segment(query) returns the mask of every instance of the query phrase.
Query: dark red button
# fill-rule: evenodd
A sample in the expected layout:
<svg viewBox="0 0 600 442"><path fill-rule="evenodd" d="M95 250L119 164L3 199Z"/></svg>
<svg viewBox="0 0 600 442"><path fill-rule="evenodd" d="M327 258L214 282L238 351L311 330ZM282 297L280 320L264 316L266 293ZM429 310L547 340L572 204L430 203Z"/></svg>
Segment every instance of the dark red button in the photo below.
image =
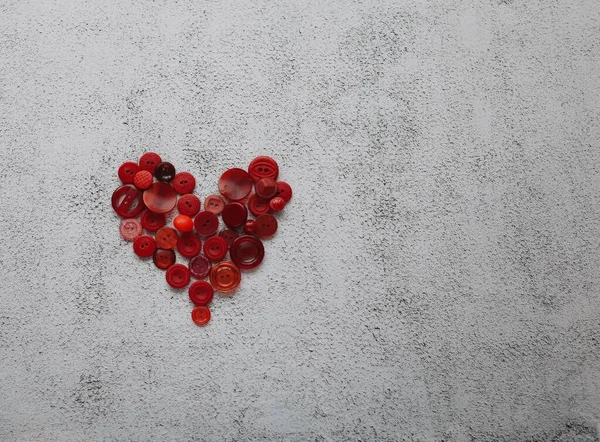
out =
<svg viewBox="0 0 600 442"><path fill-rule="evenodd" d="M126 218L132 218L138 215L144 208L144 203L142 199L142 193L135 186L128 184L118 188L113 194L111 200L114 211L119 215Z"/></svg>
<svg viewBox="0 0 600 442"><path fill-rule="evenodd" d="M125 162L119 167L118 172L118 176L121 181L125 184L132 184L134 179L135 175L140 169L139 165L133 162Z"/></svg>
<svg viewBox="0 0 600 442"><path fill-rule="evenodd" d="M146 258L151 256L155 253L157 246L155 240L150 236L146 235L142 235L137 237L133 243L133 247L135 254L142 258Z"/></svg>
<svg viewBox="0 0 600 442"><path fill-rule="evenodd" d="M145 210L141 217L141 222L142 226L146 231L151 232L155 232L164 226L166 222L164 214L158 214L153 212L149 210Z"/></svg>
<svg viewBox="0 0 600 442"><path fill-rule="evenodd" d="M208 281L196 281L189 287L188 292L190 300L196 305L208 305L212 301L214 294L214 290Z"/></svg>
<svg viewBox="0 0 600 442"><path fill-rule="evenodd" d="M199 211L201 206L200 199L195 195L191 194L187 194L180 197L177 203L177 207L180 214L189 216L194 217Z"/></svg>
<svg viewBox="0 0 600 442"><path fill-rule="evenodd" d="M168 284L172 287L178 289L184 288L189 284L190 280L190 273L189 268L182 264L174 264L169 267L166 273L166 279Z"/></svg>
<svg viewBox="0 0 600 442"><path fill-rule="evenodd" d="M137 188L141 190L145 190L149 188L153 183L153 179L152 174L148 171L144 170L140 170L135 174L133 183Z"/></svg>
<svg viewBox="0 0 600 442"><path fill-rule="evenodd" d="M277 191L275 196L280 197L287 203L292 197L292 189L290 185L285 182L281 181L277 181Z"/></svg>
<svg viewBox="0 0 600 442"><path fill-rule="evenodd" d="M271 178L263 178L256 182L255 186L256 194L261 198L269 200L274 197L277 191L277 182Z"/></svg>
<svg viewBox="0 0 600 442"><path fill-rule="evenodd" d="M189 268L191 273L195 278L200 279L204 279L209 273L211 269L212 265L209 259L202 255L198 255L191 259L189 263Z"/></svg>
<svg viewBox="0 0 600 442"><path fill-rule="evenodd" d="M192 311L191 316L194 323L198 326L203 326L207 325L210 321L211 317L211 313L209 308L205 306L196 306Z"/></svg>
<svg viewBox="0 0 600 442"><path fill-rule="evenodd" d="M217 215L221 214L224 208L225 204L222 198L218 195L210 195L205 199L204 204L204 209Z"/></svg>
<svg viewBox="0 0 600 442"><path fill-rule="evenodd" d="M246 221L248 217L248 211L244 205L238 202L232 202L225 205L222 215L223 222L230 228L236 228L242 226Z"/></svg>
<svg viewBox="0 0 600 442"><path fill-rule="evenodd" d="M218 218L214 213L207 211L202 211L195 217L194 221L194 225L197 232L201 235L206 236L210 236L214 234L217 230L219 226L219 222Z"/></svg>
<svg viewBox="0 0 600 442"><path fill-rule="evenodd" d="M153 256L153 261L156 266L161 269L167 269L174 264L176 260L176 256L174 251L172 250L161 249L157 249Z"/></svg>
<svg viewBox="0 0 600 442"><path fill-rule="evenodd" d="M256 230L256 225L255 220L248 220L244 225L243 229L246 234L250 235L255 234Z"/></svg>
<svg viewBox="0 0 600 442"><path fill-rule="evenodd" d="M235 230L231 230L231 229L226 228L222 230L219 234L226 242L229 247L231 244L239 235Z"/></svg>
<svg viewBox="0 0 600 442"><path fill-rule="evenodd" d="M276 212L282 211L285 207L286 204L282 197L276 197L272 199L271 199L269 203L269 205L270 209Z"/></svg>
<svg viewBox="0 0 600 442"><path fill-rule="evenodd" d="M139 161L139 165L142 170L146 170L153 174L154 174L157 165L161 163L162 161L161 157L157 154L153 152L147 152L141 156Z"/></svg>
<svg viewBox="0 0 600 442"><path fill-rule="evenodd" d="M155 167L154 175L159 181L164 182L170 182L174 179L176 172L175 167L171 163L167 162L162 162Z"/></svg>
<svg viewBox="0 0 600 442"><path fill-rule="evenodd" d="M173 188L180 194L190 194L194 190L196 183L194 176L188 172L178 172L175 176L172 182Z"/></svg>
<svg viewBox="0 0 600 442"><path fill-rule="evenodd" d="M253 181L256 182L263 178L270 178L276 180L279 172L279 168L275 160L270 157L266 156L261 156L256 158L251 162L249 166L248 171Z"/></svg>
<svg viewBox="0 0 600 442"><path fill-rule="evenodd" d="M156 182L147 190L143 192L143 200L146 206L155 213L160 213L162 214L167 213L173 209L177 201L177 195L171 184L160 182Z"/></svg>
<svg viewBox="0 0 600 442"><path fill-rule="evenodd" d="M122 220L120 224L120 232L122 237L127 241L133 241L142 234L142 226L139 220L132 218L128 218Z"/></svg>
<svg viewBox="0 0 600 442"><path fill-rule="evenodd" d="M233 201L245 198L251 191L253 184L249 174L242 169L236 168L232 168L223 173L220 178L218 184L220 193L226 198Z"/></svg>
<svg viewBox="0 0 600 442"><path fill-rule="evenodd" d="M179 238L178 234L176 230L170 227L164 227L157 231L155 236L158 247L162 249L174 249L177 245L177 243Z"/></svg>
<svg viewBox="0 0 600 442"><path fill-rule="evenodd" d="M230 255L233 262L235 264L241 269L249 270L259 266L264 257L264 247L261 241L254 236L244 235L237 238L231 245Z"/></svg>
<svg viewBox="0 0 600 442"><path fill-rule="evenodd" d="M177 249L181 255L187 258L193 258L201 252L202 248L202 243L200 238L194 233L189 232L182 235L179 239L177 245Z"/></svg>
<svg viewBox="0 0 600 442"><path fill-rule="evenodd" d="M224 294L229 294L233 292L238 288L241 281L241 273L238 267L234 263L225 261L218 264L211 269L210 276L210 282L214 289Z"/></svg>
<svg viewBox="0 0 600 442"><path fill-rule="evenodd" d="M274 216L269 214L268 214L258 216L255 221L256 225L255 231L256 235L263 238L267 238L272 236L276 233L278 226L277 220Z"/></svg>
<svg viewBox="0 0 600 442"><path fill-rule="evenodd" d="M208 258L214 261L221 261L226 255L228 251L228 246L226 242L222 237L218 236L210 236L204 243L204 255Z"/></svg>
<svg viewBox="0 0 600 442"><path fill-rule="evenodd" d="M251 213L255 216L257 216L268 213L270 211L269 202L268 200L263 199L259 197L254 193L248 200L248 208Z"/></svg>

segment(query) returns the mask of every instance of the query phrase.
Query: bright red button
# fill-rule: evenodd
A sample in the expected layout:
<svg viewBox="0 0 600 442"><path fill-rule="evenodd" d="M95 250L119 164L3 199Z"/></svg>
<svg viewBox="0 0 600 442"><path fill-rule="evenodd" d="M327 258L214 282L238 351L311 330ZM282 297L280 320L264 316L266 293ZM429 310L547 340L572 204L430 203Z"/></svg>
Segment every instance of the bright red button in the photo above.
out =
<svg viewBox="0 0 600 442"><path fill-rule="evenodd" d="M209 259L202 255L198 255L191 259L189 263L189 268L191 273L195 278L200 279L204 279L209 273L211 269L212 265Z"/></svg>
<svg viewBox="0 0 600 442"><path fill-rule="evenodd" d="M231 230L231 229L226 228L222 230L221 230L219 234L219 236L223 238L226 242L229 247L231 244L239 235L235 230Z"/></svg>
<svg viewBox="0 0 600 442"><path fill-rule="evenodd" d="M141 217L141 222L142 226L146 231L151 232L155 232L164 226L166 222L164 214L158 214L153 212L149 210L145 210Z"/></svg>
<svg viewBox="0 0 600 442"><path fill-rule="evenodd" d="M146 170L153 174L154 174L156 168L162 161L161 157L157 154L153 152L147 152L141 156L139 161L139 165L142 170Z"/></svg>
<svg viewBox="0 0 600 442"><path fill-rule="evenodd" d="M244 225L243 229L246 234L250 235L255 234L256 230L256 225L255 220L248 220Z"/></svg>
<svg viewBox="0 0 600 442"><path fill-rule="evenodd" d="M142 235L137 237L133 243L133 247L135 254L142 258L146 258L151 256L155 253L157 246L155 240L150 236L146 235Z"/></svg>
<svg viewBox="0 0 600 442"><path fill-rule="evenodd" d="M182 194L190 194L194 190L196 183L194 176L188 172L180 172L175 175L172 184L177 193Z"/></svg>
<svg viewBox="0 0 600 442"><path fill-rule="evenodd" d="M142 226L140 222L136 219L132 218L123 219L120 224L120 232L122 237L127 241L133 241L142 234Z"/></svg>
<svg viewBox="0 0 600 442"><path fill-rule="evenodd" d="M225 206L225 203L222 198L218 195L209 195L205 200L204 205L204 209L217 215L221 214Z"/></svg>
<svg viewBox="0 0 600 442"><path fill-rule="evenodd" d="M143 200L146 206L155 213L167 213L173 209L177 201L177 194L170 184L162 182L156 182L147 190L143 192Z"/></svg>
<svg viewBox="0 0 600 442"><path fill-rule="evenodd" d="M263 238L267 238L272 236L276 233L278 226L277 220L274 216L269 214L265 214L258 217L255 221L256 225L256 230L255 228L256 235Z"/></svg>
<svg viewBox="0 0 600 442"><path fill-rule="evenodd" d="M194 225L197 232L201 235L206 236L210 236L214 234L217 230L219 226L219 221L217 217L214 213L207 211L202 211L195 217L194 221Z"/></svg>
<svg viewBox="0 0 600 442"><path fill-rule="evenodd" d="M149 171L145 170L140 170L135 174L133 182L136 187L141 190L145 190L149 188L153 183L153 179L152 175Z"/></svg>
<svg viewBox="0 0 600 442"><path fill-rule="evenodd" d="M269 206L273 211L278 212L283 210L286 204L282 197L276 197L272 199L271 199L269 203Z"/></svg>
<svg viewBox="0 0 600 442"><path fill-rule="evenodd" d="M220 178L218 184L220 193L226 198L233 201L245 198L251 191L253 184L249 174L242 169L236 168L232 168L223 173Z"/></svg>
<svg viewBox="0 0 600 442"><path fill-rule="evenodd" d="M214 290L208 281L196 281L189 287L188 292L190 300L196 305L208 305L212 301L214 294Z"/></svg>
<svg viewBox="0 0 600 442"><path fill-rule="evenodd" d="M194 323L198 326L204 326L210 322L211 317L211 313L209 308L205 306L196 306L192 311L191 316Z"/></svg>
<svg viewBox="0 0 600 442"><path fill-rule="evenodd" d="M174 264L176 260L176 256L174 251L172 250L161 249L157 249L153 256L153 261L156 266L161 269L167 269Z"/></svg>
<svg viewBox="0 0 600 442"><path fill-rule="evenodd" d="M208 258L214 261L221 261L226 255L228 251L228 246L226 240L219 236L212 236L204 242L204 255Z"/></svg>
<svg viewBox="0 0 600 442"><path fill-rule="evenodd" d="M226 205L222 213L222 217L223 221L228 227L232 228L236 228L242 226L246 221L248 217L248 211L244 205L238 202L231 202Z"/></svg>
<svg viewBox="0 0 600 442"><path fill-rule="evenodd" d="M255 185L256 193L259 197L268 200L274 197L277 191L277 183L274 179L270 178L263 178L257 181Z"/></svg>
<svg viewBox="0 0 600 442"><path fill-rule="evenodd" d="M275 160L270 157L266 156L261 156L254 159L250 164L248 168L248 171L253 181L256 182L263 178L270 178L276 180L279 172L279 168Z"/></svg>
<svg viewBox="0 0 600 442"><path fill-rule="evenodd" d="M132 184L134 181L134 176L140 169L139 165L133 162L125 162L119 167L118 172L118 176L121 181L125 184Z"/></svg>
<svg viewBox="0 0 600 442"><path fill-rule="evenodd" d="M232 243L230 253L232 261L241 269L248 270L255 268L261 263L264 257L264 247L261 241L254 236L244 235L239 237Z"/></svg>
<svg viewBox="0 0 600 442"><path fill-rule="evenodd" d="M277 181L277 191L275 196L280 197L287 203L292 197L292 189L290 185L285 182L281 181Z"/></svg>
<svg viewBox="0 0 600 442"><path fill-rule="evenodd" d="M214 289L219 292L225 294L229 294L235 291L239 286L241 279L241 273L238 267L233 262L221 262L212 268L210 275L210 280Z"/></svg>
<svg viewBox="0 0 600 442"><path fill-rule="evenodd" d="M200 238L194 233L189 232L182 235L179 239L177 245L177 249L181 255L187 258L193 258L201 252L202 248L202 243Z"/></svg>
<svg viewBox="0 0 600 442"><path fill-rule="evenodd" d="M162 249L174 249L176 246L179 238L176 230L170 227L164 227L157 231L155 236L158 247Z"/></svg>
<svg viewBox="0 0 600 442"><path fill-rule="evenodd" d="M180 197L177 203L177 207L180 214L189 216L194 217L199 211L201 206L200 199L195 195L191 194L187 194Z"/></svg>
<svg viewBox="0 0 600 442"><path fill-rule="evenodd" d="M111 199L112 207L117 214L125 218L132 218L138 215L144 208L144 203L142 199L142 193L132 185L128 184L118 188L113 194Z"/></svg>
<svg viewBox="0 0 600 442"><path fill-rule="evenodd" d="M176 229L181 232L189 232L193 230L194 226L193 220L188 216L184 215L179 215L173 220L173 224Z"/></svg>
<svg viewBox="0 0 600 442"><path fill-rule="evenodd" d="M190 280L190 271L185 265L181 264L174 264L169 267L166 273L166 279L168 284L172 287L178 289L184 288L189 284Z"/></svg>
<svg viewBox="0 0 600 442"><path fill-rule="evenodd" d="M248 209L254 216L258 216L270 212L269 201L261 198L254 194L249 198L248 205Z"/></svg>

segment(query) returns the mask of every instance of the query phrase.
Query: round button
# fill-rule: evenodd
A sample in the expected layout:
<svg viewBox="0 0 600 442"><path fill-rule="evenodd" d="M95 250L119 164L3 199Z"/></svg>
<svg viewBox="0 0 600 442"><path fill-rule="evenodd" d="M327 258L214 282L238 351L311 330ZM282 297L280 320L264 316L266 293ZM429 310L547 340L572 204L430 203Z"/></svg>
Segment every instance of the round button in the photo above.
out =
<svg viewBox="0 0 600 442"><path fill-rule="evenodd" d="M209 323L211 317L211 313L209 308L205 306L196 306L192 311L191 316L194 323L198 326L204 326Z"/></svg>
<svg viewBox="0 0 600 442"><path fill-rule="evenodd" d="M177 193L182 194L190 194L194 190L196 183L194 176L188 172L180 172L175 175L172 184Z"/></svg>
<svg viewBox="0 0 600 442"><path fill-rule="evenodd" d="M274 179L266 177L268 178L263 178L256 182L255 187L257 195L261 198L269 200L276 195L277 189L277 183Z"/></svg>
<svg viewBox="0 0 600 442"><path fill-rule="evenodd" d="M153 152L147 152L141 156L139 161L139 165L142 170L146 170L153 174L154 174L157 165L161 163L162 161L161 157L157 154Z"/></svg>
<svg viewBox="0 0 600 442"><path fill-rule="evenodd" d="M237 238L232 244L230 253L232 261L241 269L248 270L255 268L261 263L264 257L264 247L261 241L254 236L244 235Z"/></svg>
<svg viewBox="0 0 600 442"><path fill-rule="evenodd" d="M269 207L274 211L278 212L283 210L286 204L282 197L276 197L272 199L271 199L269 203Z"/></svg>
<svg viewBox="0 0 600 442"><path fill-rule="evenodd" d="M141 222L142 226L146 231L151 232L155 232L164 226L166 222L164 214L158 214L153 212L149 210L143 212L141 218Z"/></svg>
<svg viewBox="0 0 600 442"><path fill-rule="evenodd" d="M236 228L242 226L246 222L248 215L248 211L244 205L238 202L231 202L226 205L222 213L222 217L223 221L228 227L232 228Z"/></svg>
<svg viewBox="0 0 600 442"><path fill-rule="evenodd" d="M185 215L192 217L196 215L199 211L201 206L200 199L195 195L191 194L187 194L180 197L177 203L177 207L180 214Z"/></svg>
<svg viewBox="0 0 600 442"><path fill-rule="evenodd" d="M143 200L146 206L151 210L156 213L162 214L167 213L173 209L177 201L177 195L176 193L170 184L161 182L156 182L147 190L143 192Z"/></svg>
<svg viewBox="0 0 600 442"><path fill-rule="evenodd" d="M203 250L206 257L214 261L221 261L226 255L228 251L228 246L226 242L222 237L218 236L212 236L205 241Z"/></svg>
<svg viewBox="0 0 600 442"><path fill-rule="evenodd" d="M200 235L205 236L210 236L214 234L217 230L219 226L219 221L217 217L214 213L207 211L202 211L195 217L194 221L194 225L196 230Z"/></svg>
<svg viewBox="0 0 600 442"><path fill-rule="evenodd" d="M133 243L133 248L135 254L142 258L146 258L151 256L154 254L157 247L155 240L150 236L146 235L142 235L137 237Z"/></svg>
<svg viewBox="0 0 600 442"><path fill-rule="evenodd" d="M120 224L120 232L122 237L127 241L133 241L142 234L142 225L139 220L132 218L127 219L123 219Z"/></svg>
<svg viewBox="0 0 600 442"><path fill-rule="evenodd" d="M230 230L232 229L224 228L219 234L219 236L223 238L226 242L229 247L231 244L239 235L235 230Z"/></svg>
<svg viewBox="0 0 600 442"><path fill-rule="evenodd" d="M268 214L258 216L255 221L256 225L255 231L256 235L263 238L267 238L272 236L276 233L278 226L277 220L274 216L269 214Z"/></svg>
<svg viewBox="0 0 600 442"><path fill-rule="evenodd" d="M178 215L173 221L173 223L176 229L181 232L189 232L193 229L194 225L193 221L189 216L183 215Z"/></svg>
<svg viewBox="0 0 600 442"><path fill-rule="evenodd" d="M239 285L241 280L241 274L239 269L233 262L221 262L212 268L210 275L210 280L214 289L219 292L225 294L229 294L235 291Z"/></svg>
<svg viewBox="0 0 600 442"><path fill-rule="evenodd" d="M259 197L254 193L249 199L248 204L248 209L254 216L258 216L270 212L269 201Z"/></svg>
<svg viewBox="0 0 600 442"><path fill-rule="evenodd" d="M177 245L177 249L181 255L187 258L193 258L201 252L202 248L202 243L200 238L196 234L189 232L182 235L179 239Z"/></svg>
<svg viewBox="0 0 600 442"><path fill-rule="evenodd" d="M153 184L153 179L152 175L149 171L145 170L140 170L135 174L133 183L138 189L143 190L147 189Z"/></svg>
<svg viewBox="0 0 600 442"><path fill-rule="evenodd" d="M153 261L156 266L161 269L167 269L174 264L176 260L176 256L174 250L158 249L154 252Z"/></svg>
<svg viewBox="0 0 600 442"><path fill-rule="evenodd" d="M222 198L218 195L210 195L205 199L204 206L205 210L213 213L217 215L221 214L225 206L225 203Z"/></svg>
<svg viewBox="0 0 600 442"><path fill-rule="evenodd" d="M175 168L172 163L166 162L162 162L156 166L155 170L154 175L159 181L164 182L170 182L173 180L176 173Z"/></svg>
<svg viewBox="0 0 600 442"><path fill-rule="evenodd" d="M133 162L125 162L119 167L118 172L118 176L121 181L125 184L132 184L134 181L134 176L140 169L139 165Z"/></svg>
<svg viewBox="0 0 600 442"><path fill-rule="evenodd" d="M255 233L256 231L256 225L255 220L248 220L244 225L243 229L246 234L251 235Z"/></svg>
<svg viewBox="0 0 600 442"><path fill-rule="evenodd" d="M162 249L173 249L176 247L178 240L178 234L176 230L170 227L164 227L157 231L155 236L158 247Z"/></svg>
<svg viewBox="0 0 600 442"><path fill-rule="evenodd" d="M276 180L279 172L279 168L275 160L270 157L266 156L260 156L252 160L248 168L248 171L253 181L256 182L263 178L270 178Z"/></svg>
<svg viewBox="0 0 600 442"><path fill-rule="evenodd" d="M253 184L249 174L242 169L236 168L232 168L223 173L219 180L219 184L218 184L220 193L226 198L234 201L243 199L250 193Z"/></svg>
<svg viewBox="0 0 600 442"><path fill-rule="evenodd" d="M196 305L208 305L213 300L214 290L208 281L196 281L189 287L188 292L190 300Z"/></svg>
<svg viewBox="0 0 600 442"><path fill-rule="evenodd" d="M277 191L275 196L280 197L287 203L292 197L292 189L290 185L285 182L281 181L277 181Z"/></svg>
<svg viewBox="0 0 600 442"><path fill-rule="evenodd" d="M132 218L137 216L144 208L144 203L142 199L142 194L135 186L128 184L120 187L113 193L111 200L114 211L119 215L125 218Z"/></svg>
<svg viewBox="0 0 600 442"><path fill-rule="evenodd" d="M209 273L211 269L212 265L209 259L202 255L198 255L191 259L189 263L189 268L192 275L193 276L198 279L204 279Z"/></svg>
<svg viewBox="0 0 600 442"><path fill-rule="evenodd" d="M174 264L169 267L166 273L166 279L168 284L172 287L178 289L184 288L189 284L190 280L190 271L185 265L181 264Z"/></svg>

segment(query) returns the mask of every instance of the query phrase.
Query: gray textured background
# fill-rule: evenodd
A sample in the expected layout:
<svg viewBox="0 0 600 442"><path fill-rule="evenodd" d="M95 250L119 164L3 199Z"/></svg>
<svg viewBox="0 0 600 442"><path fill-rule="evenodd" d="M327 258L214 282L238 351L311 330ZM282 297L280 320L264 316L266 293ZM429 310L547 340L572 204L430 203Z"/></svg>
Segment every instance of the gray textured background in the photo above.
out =
<svg viewBox="0 0 600 442"><path fill-rule="evenodd" d="M383 440L598 439L600 422L600 4L595 0L248 1L0 1L0 302L0 439L196 439ZM211 325L202 329L191 324L188 294L168 289L162 272L136 258L118 233L118 220L109 206L119 164L151 149L197 176L200 197L216 192L217 177L228 167L245 166L257 154L270 154L280 162L282 178L294 185L295 198L280 218L280 233L266 244L267 258L259 270L246 276L233 298L215 298Z"/></svg>

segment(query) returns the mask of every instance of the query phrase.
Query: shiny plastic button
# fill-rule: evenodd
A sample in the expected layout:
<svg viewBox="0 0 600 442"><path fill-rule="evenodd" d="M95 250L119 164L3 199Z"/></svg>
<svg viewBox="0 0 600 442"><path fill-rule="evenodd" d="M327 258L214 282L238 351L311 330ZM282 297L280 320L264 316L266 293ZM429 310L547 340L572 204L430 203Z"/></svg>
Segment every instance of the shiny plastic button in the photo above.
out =
<svg viewBox="0 0 600 442"><path fill-rule="evenodd" d="M274 197L277 191L277 183L274 179L270 178L263 178L256 182L255 187L256 194L261 198L269 200Z"/></svg>
<svg viewBox="0 0 600 442"><path fill-rule="evenodd" d="M177 201L177 195L176 193L170 184L161 182L156 182L147 190L143 192L143 201L148 208L154 212L162 214L167 213L173 209Z"/></svg>
<svg viewBox="0 0 600 442"><path fill-rule="evenodd" d="M230 253L231 259L240 269L249 270L255 268L263 261L264 255L264 247L261 241L254 236L244 235L239 237L232 243Z"/></svg>
<svg viewBox="0 0 600 442"><path fill-rule="evenodd" d="M239 235L235 230L231 230L231 229L226 228L222 230L221 230L219 234L219 236L223 238L226 242L229 247L231 244Z"/></svg>
<svg viewBox="0 0 600 442"><path fill-rule="evenodd" d="M125 184L133 184L135 175L140 169L139 165L133 162L125 162L119 167L118 172L118 176L121 181Z"/></svg>
<svg viewBox="0 0 600 442"><path fill-rule="evenodd" d="M194 223L192 219L188 216L184 215L179 215L173 220L173 224L176 229L181 232L188 232L192 231L194 227Z"/></svg>
<svg viewBox="0 0 600 442"><path fill-rule="evenodd" d="M210 273L210 280L214 289L219 292L225 294L229 294L235 291L239 286L241 279L241 273L238 267L234 263L225 261L227 262L222 262L213 267Z"/></svg>
<svg viewBox="0 0 600 442"><path fill-rule="evenodd" d="M236 168L232 168L223 173L220 178L218 185L220 193L226 198L234 201L243 199L249 194L252 189L253 183L248 173L242 169Z"/></svg>
<svg viewBox="0 0 600 442"><path fill-rule="evenodd" d="M194 221L194 225L196 230L200 235L205 236L210 236L214 234L217 230L219 226L219 221L216 215L209 211L202 211L195 217Z"/></svg>
<svg viewBox="0 0 600 442"><path fill-rule="evenodd" d="M201 240L195 233L189 232L181 235L177 244L177 249L181 255L187 258L193 258L201 252L202 248L202 244Z"/></svg>
<svg viewBox="0 0 600 442"><path fill-rule="evenodd" d="M222 237L218 236L210 236L204 243L204 255L213 261L221 261L226 255L228 251L228 246L226 242Z"/></svg>
<svg viewBox="0 0 600 442"><path fill-rule="evenodd" d="M263 238L267 238L272 236L276 233L278 226L277 220L274 216L269 214L259 216L255 221L256 225L255 231L256 235Z"/></svg>
<svg viewBox="0 0 600 442"><path fill-rule="evenodd" d="M205 210L213 213L217 215L221 214L225 206L225 203L222 198L218 195L210 195L205 199L204 206Z"/></svg>
<svg viewBox="0 0 600 442"><path fill-rule="evenodd" d="M123 219L120 224L120 232L122 237L127 241L133 241L142 234L142 226L140 222L136 219L132 218Z"/></svg>
<svg viewBox="0 0 600 442"><path fill-rule="evenodd" d="M156 266L161 269L167 269L174 264L176 260L176 256L174 250L158 249L154 252L153 261Z"/></svg>
<svg viewBox="0 0 600 442"><path fill-rule="evenodd" d="M139 161L139 165L142 170L146 170L153 174L154 174L157 165L161 163L162 161L161 157L157 154L153 152L147 152L141 156Z"/></svg>
<svg viewBox="0 0 600 442"><path fill-rule="evenodd" d="M184 288L189 284L190 280L190 273L189 268L182 264L174 264L169 267L166 273L166 279L168 284L172 287L178 289Z"/></svg>
<svg viewBox="0 0 600 442"><path fill-rule="evenodd" d="M182 194L190 194L194 190L196 183L194 176L188 172L181 172L176 174L172 182L172 184L177 193Z"/></svg>
<svg viewBox="0 0 600 442"><path fill-rule="evenodd" d="M150 236L146 235L142 235L137 237L133 243L133 247L135 254L142 258L146 258L151 256L154 254L157 247L155 240Z"/></svg>
<svg viewBox="0 0 600 442"><path fill-rule="evenodd" d="M223 210L222 215L223 222L230 228L236 228L242 226L246 221L248 217L248 211L244 205L238 202L233 202L226 204Z"/></svg>
<svg viewBox="0 0 600 442"><path fill-rule="evenodd" d="M214 290L208 281L196 281L189 287L188 292L190 300L196 305L208 305L212 301L214 294Z"/></svg>
<svg viewBox="0 0 600 442"><path fill-rule="evenodd" d="M258 216L270 212L269 201L261 198L254 194L248 199L248 209L254 216Z"/></svg>
<svg viewBox="0 0 600 442"><path fill-rule="evenodd" d="M196 195L191 194L187 194L180 197L177 203L177 207L180 214L189 216L194 217L200 210L201 205L200 200Z"/></svg>
<svg viewBox="0 0 600 442"><path fill-rule="evenodd" d="M176 246L179 238L176 230L170 227L164 227L157 231L155 236L158 247L162 249L174 249Z"/></svg>
<svg viewBox="0 0 600 442"><path fill-rule="evenodd" d="M243 229L246 234L251 235L255 234L256 230L256 225L255 220L249 220L244 224Z"/></svg>
<svg viewBox="0 0 600 442"><path fill-rule="evenodd" d="M206 278L211 270L212 265L209 259L202 255L198 255L191 259L188 266L192 275L193 276L198 279L202 279Z"/></svg>
<svg viewBox="0 0 600 442"><path fill-rule="evenodd" d="M271 210L278 212L283 210L286 204L282 197L276 197L272 199L271 199L269 203L269 206Z"/></svg>
<svg viewBox="0 0 600 442"><path fill-rule="evenodd" d="M252 161L249 166L248 169L249 174L254 182L258 182L261 178L270 178L276 180L278 176L279 172L279 168L275 160L270 157L266 156L259 156Z"/></svg>
<svg viewBox="0 0 600 442"><path fill-rule="evenodd" d="M145 190L149 188L153 183L153 179L152 175L149 171L145 170L140 170L135 174L133 183L137 188L141 190Z"/></svg>
<svg viewBox="0 0 600 442"><path fill-rule="evenodd" d="M154 175L159 181L168 183L174 179L176 173L175 168L171 163L167 162L162 162L155 167Z"/></svg>
<svg viewBox="0 0 600 442"><path fill-rule="evenodd" d="M142 193L134 186L130 184L126 184L126 185L119 187L113 194L111 199L112 207L117 214L125 218L132 218L138 215L144 208L144 203L142 199Z"/></svg>
<svg viewBox="0 0 600 442"><path fill-rule="evenodd" d="M280 197L287 203L292 197L292 190L291 186L287 183L282 181L278 181L277 184L277 191L275 196Z"/></svg>
<svg viewBox="0 0 600 442"><path fill-rule="evenodd" d="M144 229L149 232L156 232L165 225L166 221L164 214L158 214L153 212L149 210L145 210L141 217L141 224Z"/></svg>
<svg viewBox="0 0 600 442"><path fill-rule="evenodd" d="M211 317L211 313L209 308L205 306L196 306L192 311L191 316L194 323L198 326L203 326L207 325L210 321Z"/></svg>

